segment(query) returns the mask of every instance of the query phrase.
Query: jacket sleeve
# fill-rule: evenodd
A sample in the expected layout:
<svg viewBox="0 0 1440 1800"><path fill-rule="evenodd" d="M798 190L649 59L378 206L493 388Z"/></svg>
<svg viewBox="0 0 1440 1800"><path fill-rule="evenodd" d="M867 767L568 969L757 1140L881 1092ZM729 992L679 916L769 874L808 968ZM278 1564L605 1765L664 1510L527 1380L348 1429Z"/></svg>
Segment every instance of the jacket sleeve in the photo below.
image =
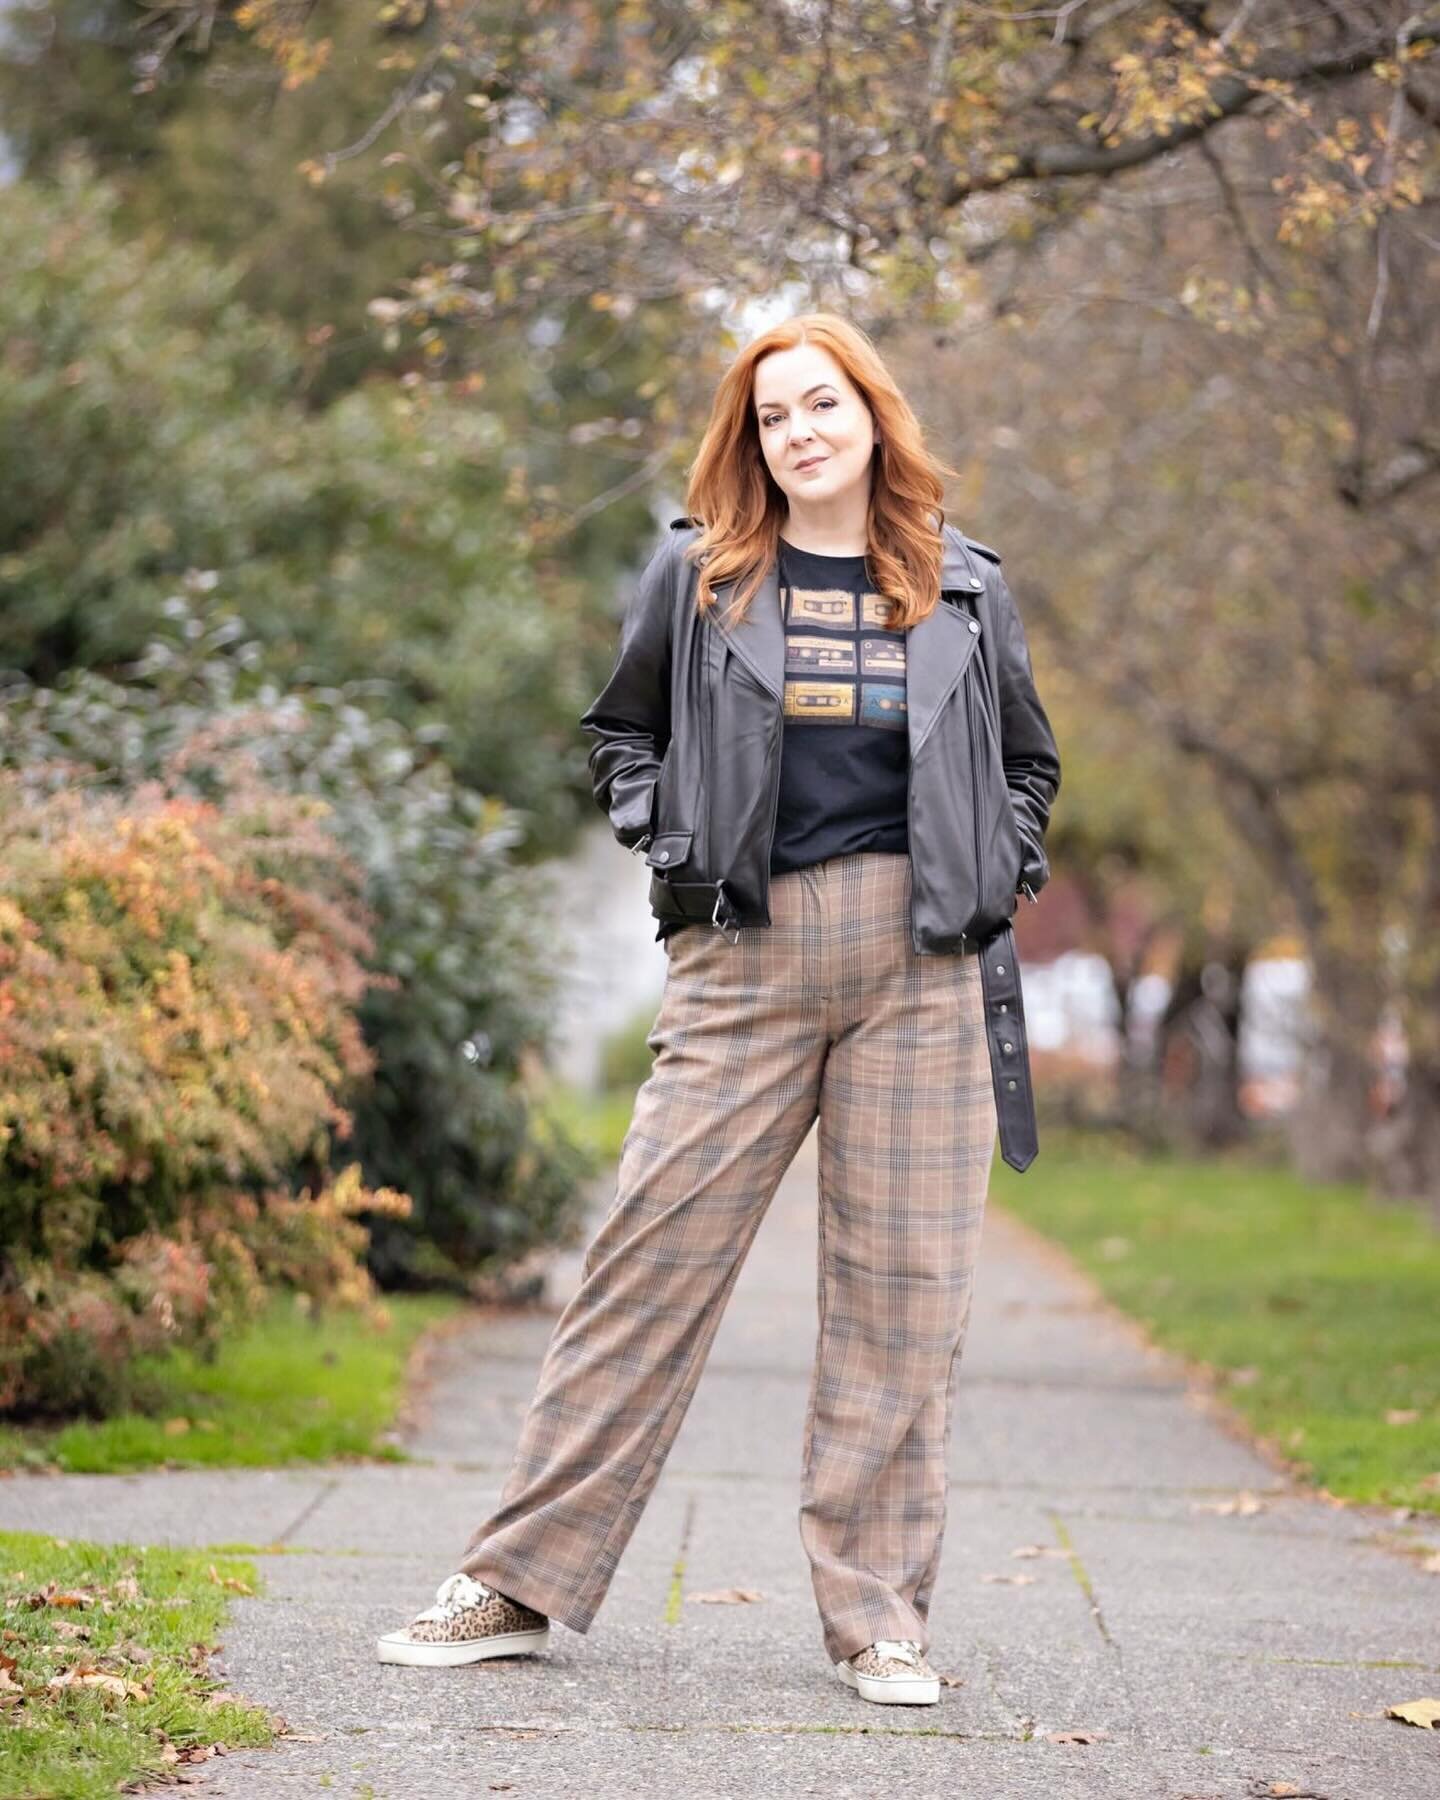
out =
<svg viewBox="0 0 1440 1800"><path fill-rule="evenodd" d="M662 759L670 739L670 678L675 560L673 535L667 531L655 548L628 601L621 626L617 655L609 681L580 718L581 728L595 739L588 761L596 803L608 814L616 839L637 854L648 845L653 829L653 802Z"/></svg>
<svg viewBox="0 0 1440 1800"><path fill-rule="evenodd" d="M1001 728L1000 739L1005 775L1024 851L1019 885L1034 897L1050 878L1050 868L1044 845L1051 809L1060 786L1061 772L1057 744L1044 708L1037 693L1025 631L1010 588L1002 575L1000 579L998 616L1000 644L997 662Z"/></svg>

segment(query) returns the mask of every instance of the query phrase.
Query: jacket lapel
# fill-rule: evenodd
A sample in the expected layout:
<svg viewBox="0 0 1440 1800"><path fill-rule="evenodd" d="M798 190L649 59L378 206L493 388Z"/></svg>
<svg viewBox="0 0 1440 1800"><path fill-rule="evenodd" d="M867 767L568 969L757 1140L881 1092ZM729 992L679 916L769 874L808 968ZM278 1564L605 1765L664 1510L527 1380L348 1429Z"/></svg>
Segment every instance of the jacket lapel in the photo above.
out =
<svg viewBox="0 0 1440 1800"><path fill-rule="evenodd" d="M947 523L944 529L945 547L941 573L942 598L929 615L910 630L907 642L907 729L912 757L924 740L978 645L979 634L973 616L942 596L944 592L974 595L984 586L978 568L958 531ZM736 580L717 586L714 620L734 651L771 695L783 705L785 638L777 567L770 564L743 618L733 623L729 616Z"/></svg>

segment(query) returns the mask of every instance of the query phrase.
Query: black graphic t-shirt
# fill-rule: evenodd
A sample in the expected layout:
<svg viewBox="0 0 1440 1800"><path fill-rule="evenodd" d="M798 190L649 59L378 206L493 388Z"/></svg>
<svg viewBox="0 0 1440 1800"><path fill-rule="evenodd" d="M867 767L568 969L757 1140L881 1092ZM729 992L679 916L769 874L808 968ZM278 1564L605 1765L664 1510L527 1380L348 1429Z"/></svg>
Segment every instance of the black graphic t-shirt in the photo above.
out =
<svg viewBox="0 0 1440 1800"><path fill-rule="evenodd" d="M906 689L907 633L888 624L889 602L870 587L863 556L831 556L801 550L780 539L780 594L786 640L783 742L778 805L770 863L774 875L858 850L907 851L907 796L909 760Z"/></svg>

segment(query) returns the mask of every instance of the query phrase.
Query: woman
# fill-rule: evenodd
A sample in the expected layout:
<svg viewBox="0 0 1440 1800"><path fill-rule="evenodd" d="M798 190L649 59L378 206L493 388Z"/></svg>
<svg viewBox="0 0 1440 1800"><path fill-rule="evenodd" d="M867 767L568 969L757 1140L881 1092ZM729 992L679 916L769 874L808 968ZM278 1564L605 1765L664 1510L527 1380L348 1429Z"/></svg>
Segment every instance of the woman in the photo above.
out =
<svg viewBox="0 0 1440 1800"><path fill-rule="evenodd" d="M622 1148L616 1200L586 1253L582 1284L556 1324L503 1495L429 1609L379 1642L383 1661L444 1666L544 1648L552 1617L583 1634L597 1611L686 1411L730 1292L777 1184L818 1116L820 1180L819 1336L807 1412L799 1519L827 1652L838 1675L868 1701L934 1704L941 1684L925 1653L946 1510L946 1449L997 1123L1004 1157L1023 1169L1037 1150L1011 916L1049 877L1043 840L1060 777L1058 756L998 554L943 523L939 470L912 411L867 338L844 319L821 312L782 323L751 343L721 381L686 496L691 514L664 533L627 612L612 678L584 716L595 792L619 840L651 865L650 900L668 960L664 997L647 1044L655 1056Z"/></svg>

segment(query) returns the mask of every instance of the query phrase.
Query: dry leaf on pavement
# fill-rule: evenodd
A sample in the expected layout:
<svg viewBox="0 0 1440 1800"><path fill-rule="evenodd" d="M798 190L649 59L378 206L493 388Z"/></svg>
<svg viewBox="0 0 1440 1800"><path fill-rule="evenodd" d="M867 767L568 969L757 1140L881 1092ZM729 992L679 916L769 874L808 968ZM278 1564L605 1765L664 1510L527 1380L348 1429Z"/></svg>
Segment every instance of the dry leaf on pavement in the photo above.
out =
<svg viewBox="0 0 1440 1800"><path fill-rule="evenodd" d="M1209 1502L1191 1501L1191 1510L1197 1512L1208 1512L1227 1516L1234 1515L1247 1516L1265 1510L1265 1504L1248 1490L1243 1490L1239 1495L1229 1500Z"/></svg>
<svg viewBox="0 0 1440 1800"><path fill-rule="evenodd" d="M1386 1707L1386 1715L1416 1726L1434 1730L1440 1723L1440 1699L1427 1697Z"/></svg>

